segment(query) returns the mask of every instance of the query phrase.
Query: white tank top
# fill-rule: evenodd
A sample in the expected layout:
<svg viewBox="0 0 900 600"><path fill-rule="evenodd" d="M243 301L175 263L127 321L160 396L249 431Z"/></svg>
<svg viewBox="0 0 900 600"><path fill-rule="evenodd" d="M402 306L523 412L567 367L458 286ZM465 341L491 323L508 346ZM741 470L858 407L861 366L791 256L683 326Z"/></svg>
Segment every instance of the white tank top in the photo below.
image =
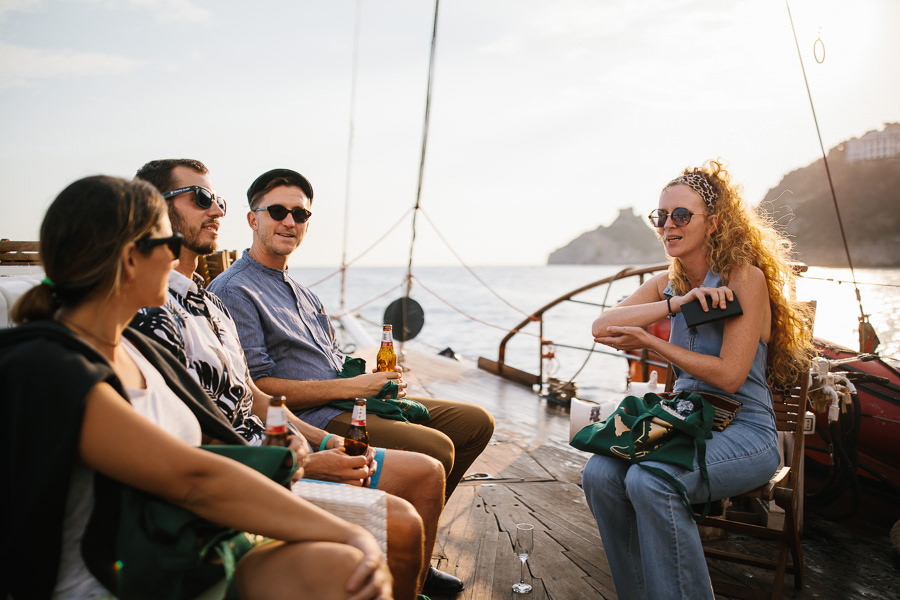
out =
<svg viewBox="0 0 900 600"><path fill-rule="evenodd" d="M81 540L94 505L93 490L93 472L78 461L72 473L64 520L59 573L52 598L70 600L92 600L110 596L109 592L87 569L80 552ZM127 339L123 338L123 347L136 364L144 377L146 388L125 388L134 410L183 442L196 446L201 443L202 435L200 424L192 412L170 388L157 370Z"/></svg>

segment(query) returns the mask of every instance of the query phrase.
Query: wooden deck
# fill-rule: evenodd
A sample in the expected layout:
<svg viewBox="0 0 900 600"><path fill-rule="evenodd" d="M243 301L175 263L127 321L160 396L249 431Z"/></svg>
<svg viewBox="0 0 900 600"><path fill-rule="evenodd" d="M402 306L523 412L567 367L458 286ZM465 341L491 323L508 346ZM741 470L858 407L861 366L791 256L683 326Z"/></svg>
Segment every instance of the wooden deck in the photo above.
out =
<svg viewBox="0 0 900 600"><path fill-rule="evenodd" d="M458 600L579 600L616 598L601 540L580 488L580 471L589 456L568 446L568 412L540 398L523 386L511 383L477 369L474 364L407 350L404 362L411 395L421 395L473 402L485 407L496 417L495 437L449 501L443 515L432 564L461 578L466 585ZM864 511L850 524L833 524L813 515L807 515L803 544L806 562L805 585L801 593L793 589L793 577L787 575L784 598L799 598L888 600L900 598L900 561L893 556L888 536L890 526L900 515L900 507L887 507L894 517L877 517ZM528 562L526 578L535 589L528 595L513 594L510 587L519 577L519 560L513 555L511 533L519 521L535 524L535 552ZM771 572L713 561L709 564L714 582L736 583L758 590L767 588ZM769 546L747 538L734 537L712 543L743 547L746 551L770 556ZM366 358L371 350L358 353Z"/></svg>

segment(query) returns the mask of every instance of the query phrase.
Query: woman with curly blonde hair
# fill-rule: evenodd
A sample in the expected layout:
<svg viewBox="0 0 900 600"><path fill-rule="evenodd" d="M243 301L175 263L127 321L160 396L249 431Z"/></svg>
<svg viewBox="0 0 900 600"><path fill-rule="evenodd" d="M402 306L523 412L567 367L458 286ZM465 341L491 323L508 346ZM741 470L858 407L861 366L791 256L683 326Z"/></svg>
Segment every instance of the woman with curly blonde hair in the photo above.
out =
<svg viewBox="0 0 900 600"><path fill-rule="evenodd" d="M801 315L782 294L794 275L788 261L792 244L742 201L739 190L719 161L707 161L701 168L689 168L662 188L658 206L649 217L671 261L669 271L646 281L635 293L596 319L591 330L596 341L621 350L651 349L672 363L677 377L674 391L698 391L730 396L743 404L741 410L726 429L714 432L705 449L709 489L698 468L691 471L664 462L644 462L669 473L686 489L690 502L705 503L711 490L713 500L739 494L765 483L780 463L770 385L786 385L808 366L812 342ZM584 492L599 527L619 598L714 598L697 528L677 489L662 477L621 460L595 454L583 469ZM683 305L697 299L704 311L725 307L738 298L744 314L688 328L681 310ZM672 330L668 342L649 333L645 327L668 315Z"/></svg>

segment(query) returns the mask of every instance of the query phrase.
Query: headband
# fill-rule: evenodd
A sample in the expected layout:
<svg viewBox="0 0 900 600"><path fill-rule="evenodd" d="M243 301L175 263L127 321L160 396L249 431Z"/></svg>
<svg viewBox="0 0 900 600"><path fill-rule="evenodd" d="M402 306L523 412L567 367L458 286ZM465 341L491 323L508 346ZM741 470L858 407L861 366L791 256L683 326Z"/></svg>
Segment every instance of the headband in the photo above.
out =
<svg viewBox="0 0 900 600"><path fill-rule="evenodd" d="M697 173L687 173L675 178L666 185L666 189L677 184L683 184L688 186L699 195L704 202L708 210L713 210L717 200L717 194L706 178Z"/></svg>

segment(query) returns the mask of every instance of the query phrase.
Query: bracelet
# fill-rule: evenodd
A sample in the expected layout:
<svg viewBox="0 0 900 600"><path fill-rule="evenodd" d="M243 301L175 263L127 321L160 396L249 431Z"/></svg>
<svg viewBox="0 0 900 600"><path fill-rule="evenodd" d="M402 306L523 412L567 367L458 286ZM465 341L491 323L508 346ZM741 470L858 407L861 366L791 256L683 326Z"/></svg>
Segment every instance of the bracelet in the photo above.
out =
<svg viewBox="0 0 900 600"><path fill-rule="evenodd" d="M326 445L329 439L335 435L331 433L328 433L322 440L319 446L319 451L322 451L326 449Z"/></svg>
<svg viewBox="0 0 900 600"><path fill-rule="evenodd" d="M676 316L674 312L672 311L671 302L670 303L671 297L666 295L666 299L668 311L668 317L672 318Z"/></svg>

